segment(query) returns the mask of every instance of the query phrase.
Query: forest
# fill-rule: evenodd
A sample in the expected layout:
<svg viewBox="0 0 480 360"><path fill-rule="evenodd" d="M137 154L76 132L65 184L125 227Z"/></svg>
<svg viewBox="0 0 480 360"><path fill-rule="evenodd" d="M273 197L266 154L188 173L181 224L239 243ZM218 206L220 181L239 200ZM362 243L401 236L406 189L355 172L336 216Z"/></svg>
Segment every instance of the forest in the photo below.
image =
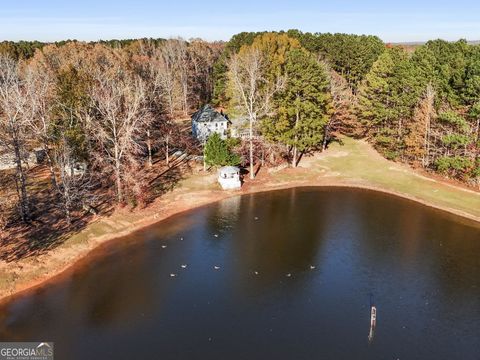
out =
<svg viewBox="0 0 480 360"><path fill-rule="evenodd" d="M202 145L192 139L188 126L190 115L204 105L210 102L230 115L248 119L248 137L242 140L223 142L215 136L207 147L209 155L215 149L230 153L224 156L214 153L207 163L212 166L235 162L249 168L250 177L254 177L254 168L260 161L267 166L287 162L295 168L301 157L316 151L326 151L331 141L341 141L341 135L368 140L384 157L478 188L480 183L480 47L461 40L454 42L434 40L412 48L384 43L377 36L312 33L291 30L284 32L239 33L226 42L207 42L200 39L139 39L92 42L66 41L48 44L37 42L0 42L0 155L7 154L15 160L15 169L1 172L0 229L37 226L38 219L48 213L72 226L87 214L96 213L104 202L125 206L143 206L161 193L152 188L151 168L158 160L168 169L172 151L195 155L202 155ZM42 155L46 174L32 171L28 158L32 152ZM48 177L41 200L34 188L37 176Z"/></svg>

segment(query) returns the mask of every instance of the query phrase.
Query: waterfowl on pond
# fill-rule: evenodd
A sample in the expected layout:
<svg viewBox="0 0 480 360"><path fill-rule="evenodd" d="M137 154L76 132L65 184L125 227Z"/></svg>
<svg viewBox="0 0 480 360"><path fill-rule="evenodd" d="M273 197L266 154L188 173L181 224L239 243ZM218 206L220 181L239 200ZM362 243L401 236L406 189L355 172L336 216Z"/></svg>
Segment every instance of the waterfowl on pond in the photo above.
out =
<svg viewBox="0 0 480 360"><path fill-rule="evenodd" d="M214 266L215 271L216 270L219 270L221 268L218 266Z"/></svg>

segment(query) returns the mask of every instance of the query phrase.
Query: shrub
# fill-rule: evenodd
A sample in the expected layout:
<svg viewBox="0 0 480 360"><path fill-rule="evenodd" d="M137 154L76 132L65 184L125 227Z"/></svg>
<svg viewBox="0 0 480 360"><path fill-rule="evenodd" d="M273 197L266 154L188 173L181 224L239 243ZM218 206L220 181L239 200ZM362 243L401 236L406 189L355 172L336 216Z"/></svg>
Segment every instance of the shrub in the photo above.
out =
<svg viewBox="0 0 480 360"><path fill-rule="evenodd" d="M232 152L228 145L226 141L222 140L219 134L215 133L208 138L206 143L204 151L206 164L210 166L238 165L240 162L240 157Z"/></svg>

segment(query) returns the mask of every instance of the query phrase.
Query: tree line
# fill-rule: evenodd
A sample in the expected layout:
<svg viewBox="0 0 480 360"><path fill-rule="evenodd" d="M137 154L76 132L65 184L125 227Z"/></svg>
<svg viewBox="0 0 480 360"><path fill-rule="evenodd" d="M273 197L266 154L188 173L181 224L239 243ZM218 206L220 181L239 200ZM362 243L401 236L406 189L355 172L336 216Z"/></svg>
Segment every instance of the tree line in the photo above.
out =
<svg viewBox="0 0 480 360"><path fill-rule="evenodd" d="M480 177L479 136L480 106L480 47L464 42L430 41L412 51L382 42L378 37L341 34L303 33L295 29L284 32L239 33L226 43L210 43L197 39L147 39L86 43L74 41L52 44L0 44L0 146L14 156L16 163L14 182L19 198L11 209L24 221L30 220L35 207L30 200L26 154L34 148L41 149L45 155L54 202L61 209L68 222L73 221L80 207L91 209L100 188L112 192L117 203L139 202L148 190L148 184L142 181L142 173L152 165L154 152L162 152L167 163L171 148L193 148L194 144L174 120L187 117L195 110L209 102L226 109L230 117L244 118L248 137L242 141L223 141L215 136L205 150L215 160L209 159L209 164L240 162L249 167L250 177L254 178L256 164L287 161L295 167L304 153L325 149L340 134L366 139L387 158L408 163L478 186Z"/></svg>
<svg viewBox="0 0 480 360"><path fill-rule="evenodd" d="M214 99L221 104L229 104L231 111L248 115L251 133L257 128L265 141L284 145L285 155L295 166L299 152L317 148L324 149L335 132L369 140L387 159L405 162L475 186L480 184L479 130L480 114L480 46L468 44L465 40L450 42L439 40L430 41L412 51L403 47L383 43L378 37L341 34L302 33L296 29L285 32L240 33L231 39L214 68L215 85ZM250 141L250 165L254 162L253 150L254 144Z"/></svg>
<svg viewBox="0 0 480 360"><path fill-rule="evenodd" d="M200 105L210 100L213 87L211 75L214 63L222 48L221 44L193 40L172 39L159 42L140 40L125 43L120 47L102 43L68 42L64 44L48 44L36 50L33 56L16 58L4 53L0 55L0 149L13 155L16 164L13 178L19 201L2 197L2 212L16 215L25 222L30 222L38 207L29 191L31 172L27 171L29 154L34 150L42 152L49 170L51 202L61 209L69 224L81 208L93 210L96 197L100 191L112 189L117 203L138 203L145 195L147 186L142 176L142 169L152 165L152 154L164 151L167 163L169 148L189 148L191 142L174 119L186 116Z"/></svg>

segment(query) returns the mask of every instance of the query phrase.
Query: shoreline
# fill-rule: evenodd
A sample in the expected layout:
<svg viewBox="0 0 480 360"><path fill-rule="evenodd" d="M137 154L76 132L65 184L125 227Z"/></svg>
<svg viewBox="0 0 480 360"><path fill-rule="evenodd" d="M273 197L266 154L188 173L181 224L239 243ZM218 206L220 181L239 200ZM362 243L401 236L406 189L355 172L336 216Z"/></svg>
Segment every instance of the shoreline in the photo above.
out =
<svg viewBox="0 0 480 360"><path fill-rule="evenodd" d="M276 186L268 186L262 185L251 188L245 191L242 190L225 192L224 195L216 193L205 201L199 202L186 207L181 207L160 217L151 216L139 222L137 226L117 233L103 235L95 239L97 244L82 253L78 254L73 262L61 268L53 270L53 274L48 275L14 289L12 293L0 296L0 305L3 305L20 297L26 296L40 288L45 287L52 283L59 281L63 278L67 277L80 268L90 262L97 252L100 253L103 247L111 242L118 241L127 236L148 227L159 223L173 216L221 201L232 197L279 190L285 190L300 187L346 188L379 192L385 194L402 198L451 215L462 218L467 221L480 226L480 217L475 216L455 209L432 204L407 194L401 194L391 190L369 185L346 183L321 182L317 183L310 182L304 183L297 182L289 184L283 184Z"/></svg>
<svg viewBox="0 0 480 360"><path fill-rule="evenodd" d="M456 217L467 225L480 228L480 192L460 188L454 185L428 177L406 166L384 159L366 143L345 138L345 146L335 146L327 152L303 159L300 167L262 170L254 181L246 180L241 190L221 191L214 175L195 171L187 175L178 187L160 197L146 208L133 211L126 209L117 209L112 215L98 217L79 233L73 234L58 247L42 255L10 262L0 262L0 304L4 304L64 278L83 266L100 254L105 245L178 214L236 196L301 187L342 187L379 192L411 201Z"/></svg>

